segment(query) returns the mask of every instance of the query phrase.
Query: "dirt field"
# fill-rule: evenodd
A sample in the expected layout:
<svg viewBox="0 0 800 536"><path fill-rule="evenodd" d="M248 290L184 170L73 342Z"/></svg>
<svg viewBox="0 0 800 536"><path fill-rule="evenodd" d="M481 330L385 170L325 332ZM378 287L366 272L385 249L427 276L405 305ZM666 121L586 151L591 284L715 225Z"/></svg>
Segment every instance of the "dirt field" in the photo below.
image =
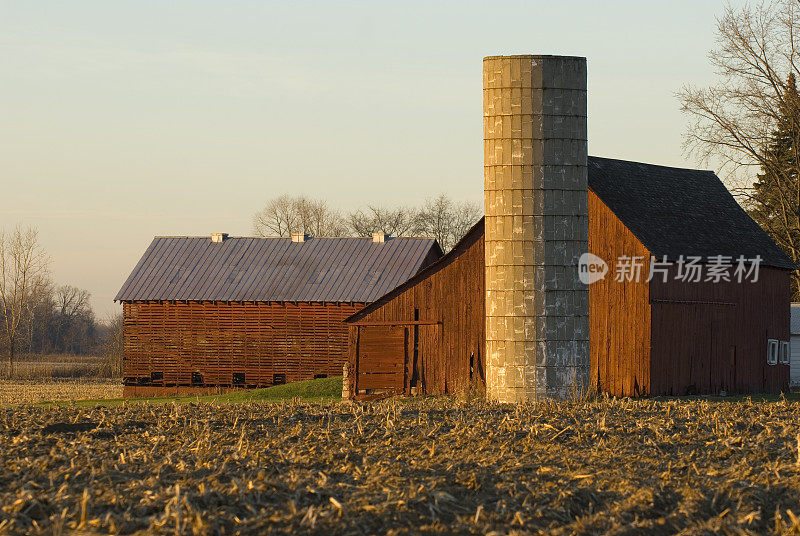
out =
<svg viewBox="0 0 800 536"><path fill-rule="evenodd" d="M257 534L269 530L276 533L357 534L477 533L634 534L790 533L800 529L800 467L797 462L800 404L784 402L616 401L512 407L446 398L361 405L250 404L230 405L129 405L111 408L47 407L0 408L0 534L59 533L77 529L101 533L212 534Z"/></svg>
<svg viewBox="0 0 800 536"><path fill-rule="evenodd" d="M63 379L65 380L0 380L0 405L11 404L29 404L47 401L63 401L89 399L97 399L118 398L122 396L122 384L120 380Z"/></svg>

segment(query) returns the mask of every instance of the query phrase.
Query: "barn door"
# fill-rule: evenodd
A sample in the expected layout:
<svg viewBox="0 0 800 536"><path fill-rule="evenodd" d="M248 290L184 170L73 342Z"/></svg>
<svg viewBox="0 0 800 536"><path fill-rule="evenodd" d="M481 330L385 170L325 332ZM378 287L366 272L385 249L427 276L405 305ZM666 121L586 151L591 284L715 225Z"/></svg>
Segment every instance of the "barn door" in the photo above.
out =
<svg viewBox="0 0 800 536"><path fill-rule="evenodd" d="M402 327L390 326L360 326L359 330L358 349L358 364L356 382L356 396L374 394L399 394L404 392L406 383L407 341L406 329Z"/></svg>
<svg viewBox="0 0 800 536"><path fill-rule="evenodd" d="M715 305L710 312L712 318L710 335L711 343L709 378L709 387L705 392L712 394L717 394L722 391L735 392L735 370L736 348L732 343L735 339L734 329L736 324L735 307L724 305Z"/></svg>

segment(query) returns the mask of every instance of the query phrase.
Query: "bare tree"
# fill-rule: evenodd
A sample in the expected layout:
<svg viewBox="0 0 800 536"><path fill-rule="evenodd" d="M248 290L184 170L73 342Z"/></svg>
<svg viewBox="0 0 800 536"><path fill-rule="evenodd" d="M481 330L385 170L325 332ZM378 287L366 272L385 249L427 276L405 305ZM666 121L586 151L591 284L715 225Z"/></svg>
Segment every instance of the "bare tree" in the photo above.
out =
<svg viewBox="0 0 800 536"><path fill-rule="evenodd" d="M383 232L395 236L407 236L417 234L419 227L419 210L407 207L388 208L369 204L366 210L359 210L352 212L348 215L348 223L352 234L356 236L369 237L372 233Z"/></svg>
<svg viewBox="0 0 800 536"><path fill-rule="evenodd" d="M716 47L708 56L719 77L717 85L703 88L685 86L678 94L682 111L690 117L690 123L685 136L685 148L704 162L717 161L730 189L770 235L796 263L800 265L800 180L800 103L796 102L795 80L799 74L798 35L800 31L800 0L763 0L758 4L740 8L728 7L717 21ZM782 150L776 152L776 134L796 138L781 141ZM795 293L800 286L800 275L797 271L792 276ZM769 205L768 210L763 210L765 202ZM753 176L760 172L757 181Z"/></svg>
<svg viewBox="0 0 800 536"><path fill-rule="evenodd" d="M19 334L19 327L26 309L26 304L41 286L46 283L47 271L49 260L38 242L38 231L34 228L24 228L18 226L11 232L0 231L0 304L3 321L3 333L8 351L8 378L12 377L16 345Z"/></svg>
<svg viewBox="0 0 800 536"><path fill-rule="evenodd" d="M306 233L317 237L336 236L348 236L368 237L377 232L383 232L393 236L430 236L436 238L445 251L449 250L481 216L482 210L478 203L454 202L445 193L426 201L421 208L369 205L365 208L351 212L344 219L337 210L329 207L325 201L302 197L283 195L269 201L265 207L254 216L254 233L259 236L288 236L293 233Z"/></svg>
<svg viewBox="0 0 800 536"><path fill-rule="evenodd" d="M299 230L295 232L301 232L320 237L331 237L342 236L347 233L347 227L344 219L338 211L330 208L324 200L311 199L306 197L298 197L296 200L296 211L299 216Z"/></svg>
<svg viewBox="0 0 800 536"><path fill-rule="evenodd" d="M441 194L434 198L430 198L426 200L420 213L420 229L421 233L435 238L444 251L450 250L450 232L452 221L452 202L445 194Z"/></svg>
<svg viewBox="0 0 800 536"><path fill-rule="evenodd" d="M319 237L340 236L347 232L346 223L338 211L331 209L324 200L313 199L303 196L290 196L285 194L269 201L265 207L254 216L253 229L256 236L275 236L286 237L294 233L304 233Z"/></svg>
<svg viewBox="0 0 800 536"><path fill-rule="evenodd" d="M70 285L61 285L55 289L54 295L55 301L55 339L62 351L69 353L76 353L85 350L86 342L93 339L93 332L95 328L94 313L91 308L90 303L91 294L87 291Z"/></svg>
<svg viewBox="0 0 800 536"><path fill-rule="evenodd" d="M26 335L25 348L26 352L34 353L37 349L42 350L46 345L42 343L53 335L48 333L54 313L53 289L51 281L45 277L40 285L30 293L30 299L26 300L24 313L21 322L24 326L24 331Z"/></svg>
<svg viewBox="0 0 800 536"><path fill-rule="evenodd" d="M467 201L455 202L453 207L452 226L451 232L453 241L452 243L453 247L478 221L482 217L484 212L482 203L471 202Z"/></svg>
<svg viewBox="0 0 800 536"><path fill-rule="evenodd" d="M253 225L254 231L257 236L276 236L285 237L290 235L299 225L299 216L296 212L294 207L295 203L292 197L284 194L269 201L263 209L254 215L254 220Z"/></svg>
<svg viewBox="0 0 800 536"><path fill-rule="evenodd" d="M481 207L476 203L464 202L455 202L443 193L438 196L427 199L419 213L419 225L418 229L421 234L434 237L445 252L450 250L478 220L482 213Z"/></svg>
<svg viewBox="0 0 800 536"><path fill-rule="evenodd" d="M59 314L64 317L73 317L86 312L89 308L89 302L91 295L88 291L69 285L62 285L57 288L55 292L56 306Z"/></svg>
<svg viewBox="0 0 800 536"><path fill-rule="evenodd" d="M123 346L123 322L123 313L110 314L104 323L105 333L105 341L102 350L103 355L106 360L106 364L109 369L109 375L113 377L122 376Z"/></svg>

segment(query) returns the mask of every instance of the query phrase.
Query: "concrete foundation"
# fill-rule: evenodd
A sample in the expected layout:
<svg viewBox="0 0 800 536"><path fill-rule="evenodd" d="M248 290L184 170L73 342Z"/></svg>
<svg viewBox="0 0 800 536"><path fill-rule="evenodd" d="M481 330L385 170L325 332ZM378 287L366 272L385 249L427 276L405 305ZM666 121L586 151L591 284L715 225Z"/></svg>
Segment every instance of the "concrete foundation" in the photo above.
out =
<svg viewBox="0 0 800 536"><path fill-rule="evenodd" d="M579 282L577 266L580 255L588 250L586 58L550 56L497 56L484 58L484 117L485 167L487 396L500 402L523 402L547 397L565 399L579 394L588 387L589 357L588 287Z"/></svg>

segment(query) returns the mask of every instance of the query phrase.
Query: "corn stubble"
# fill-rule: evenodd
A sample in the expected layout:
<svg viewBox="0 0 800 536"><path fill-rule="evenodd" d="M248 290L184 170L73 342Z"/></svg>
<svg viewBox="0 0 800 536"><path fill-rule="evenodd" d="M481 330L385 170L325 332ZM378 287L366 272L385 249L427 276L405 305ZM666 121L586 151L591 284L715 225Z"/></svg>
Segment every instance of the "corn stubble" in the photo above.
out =
<svg viewBox="0 0 800 536"><path fill-rule="evenodd" d="M17 379L13 380L0 380L0 405L13 404L30 404L51 401L67 401L91 399L99 399L118 398L122 397L123 389L120 381L111 379L83 380L50 380L44 379L26 380Z"/></svg>
<svg viewBox="0 0 800 536"><path fill-rule="evenodd" d="M477 400L440 398L353 404L133 405L105 408L17 406L0 409L0 455L3 469L0 479L0 533L255 534L263 532L329 534L536 533L759 534L800 532L800 465L798 461L800 403L719 403L703 401L608 400L516 406L491 405Z"/></svg>

